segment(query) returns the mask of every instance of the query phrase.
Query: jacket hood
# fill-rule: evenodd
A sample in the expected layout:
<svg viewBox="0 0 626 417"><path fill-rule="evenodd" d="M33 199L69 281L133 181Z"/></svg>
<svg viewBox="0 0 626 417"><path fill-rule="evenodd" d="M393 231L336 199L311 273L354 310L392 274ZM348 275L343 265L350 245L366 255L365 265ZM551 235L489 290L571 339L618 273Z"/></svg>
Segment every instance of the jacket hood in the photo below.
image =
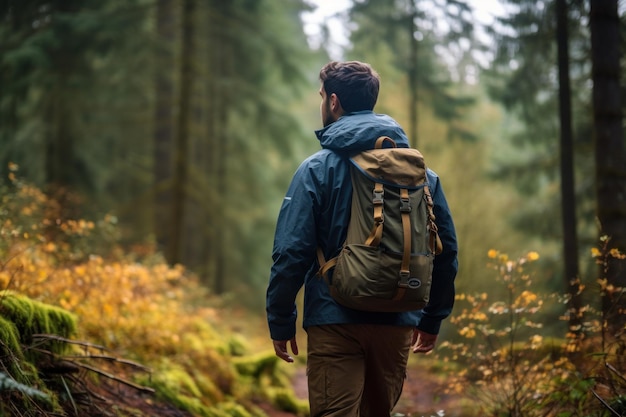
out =
<svg viewBox="0 0 626 417"><path fill-rule="evenodd" d="M408 139L402 128L394 119L389 116L381 114L377 114L372 111L363 111L346 114L342 116L335 122L315 132L323 148L332 150L338 152L355 153L374 148L377 138L381 136L388 136L395 141L398 147L408 147Z"/></svg>

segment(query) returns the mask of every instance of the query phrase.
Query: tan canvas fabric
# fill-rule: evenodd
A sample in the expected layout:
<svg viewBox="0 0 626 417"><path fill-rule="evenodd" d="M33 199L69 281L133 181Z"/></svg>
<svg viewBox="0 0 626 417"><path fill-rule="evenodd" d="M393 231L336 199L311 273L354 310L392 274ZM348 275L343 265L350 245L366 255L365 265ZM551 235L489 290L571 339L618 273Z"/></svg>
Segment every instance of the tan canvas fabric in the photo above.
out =
<svg viewBox="0 0 626 417"><path fill-rule="evenodd" d="M374 149L360 153L351 159L368 175L374 178L378 178L393 184L412 187L424 184L426 177L426 169L424 159L422 155L418 150L409 148L389 148L385 149Z"/></svg>

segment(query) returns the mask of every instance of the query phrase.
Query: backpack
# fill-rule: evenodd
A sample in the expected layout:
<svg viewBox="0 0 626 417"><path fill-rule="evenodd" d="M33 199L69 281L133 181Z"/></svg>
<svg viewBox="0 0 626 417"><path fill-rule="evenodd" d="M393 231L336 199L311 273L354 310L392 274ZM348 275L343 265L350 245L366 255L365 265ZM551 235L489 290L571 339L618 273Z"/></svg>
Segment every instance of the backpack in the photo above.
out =
<svg viewBox="0 0 626 417"><path fill-rule="evenodd" d="M338 256L326 262L320 247L317 252L320 267L318 275L324 278L329 286L331 295L339 304L353 309L380 312L399 312L423 309L428 304L431 286L434 256L442 251L433 212L433 203L426 176L426 168L422 154L416 149L396 147L395 141L383 135L376 140L375 149L364 151L350 158L350 171L353 188L351 206L351 213L346 240ZM382 148L385 142L393 147Z"/></svg>

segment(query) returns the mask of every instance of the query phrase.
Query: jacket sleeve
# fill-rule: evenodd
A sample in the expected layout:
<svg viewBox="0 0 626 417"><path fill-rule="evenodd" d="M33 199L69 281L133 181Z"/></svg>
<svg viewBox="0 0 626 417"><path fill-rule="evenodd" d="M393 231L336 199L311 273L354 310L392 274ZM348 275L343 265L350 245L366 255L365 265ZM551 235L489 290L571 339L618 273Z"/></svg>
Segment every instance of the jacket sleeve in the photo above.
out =
<svg viewBox="0 0 626 417"><path fill-rule="evenodd" d="M317 184L310 160L305 160L295 173L282 204L277 221L272 256L273 261L266 296L266 312L271 338L275 340L288 340L294 337L296 333L296 325L297 311L295 302L297 294L303 285L305 276L315 263L315 256L317 244L315 215L318 205Z"/></svg>
<svg viewBox="0 0 626 417"><path fill-rule="evenodd" d="M458 247L455 229L450 210L438 177L434 172L428 171L428 178L433 196L434 209L439 235L442 241L443 247L442 253L436 256L434 261L433 278L430 301L423 311L418 328L430 334L439 334L441 322L451 314L455 298L455 280L458 269Z"/></svg>

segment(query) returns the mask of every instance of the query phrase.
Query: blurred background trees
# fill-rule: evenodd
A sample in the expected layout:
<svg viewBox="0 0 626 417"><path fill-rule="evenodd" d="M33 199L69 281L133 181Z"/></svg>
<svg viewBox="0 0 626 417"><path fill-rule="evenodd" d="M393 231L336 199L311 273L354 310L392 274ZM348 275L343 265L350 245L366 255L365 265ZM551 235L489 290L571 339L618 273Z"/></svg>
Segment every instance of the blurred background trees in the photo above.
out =
<svg viewBox="0 0 626 417"><path fill-rule="evenodd" d="M284 162L306 134L289 104L297 101L317 65L300 28L299 13L306 9L304 2L163 0L103 1L80 0L69 2L32 1L6 2L1 6L0 116L1 164L5 179L9 162L19 165L19 175L45 189L50 195L63 196L61 217L116 215L126 245L153 245L171 264L180 263L199 273L204 281L218 293L252 285L261 288L272 237L272 211L279 191L296 162Z"/></svg>
<svg viewBox="0 0 626 417"><path fill-rule="evenodd" d="M319 147L312 131L319 127L318 69L330 59L327 49L312 47L300 18L316 6L305 0L78 0L64 1L24 0L0 2L0 173L7 178L10 163L19 166L17 174L60 201L59 220L83 217L117 219L125 252L154 251L172 264L181 263L195 272L215 294L234 294L239 302L257 309L263 305L275 220L287 184L299 162ZM576 1L509 0L498 2L489 25L477 19L474 3L457 0L362 0L354 2L336 18L344 22L349 41L342 58L368 61L381 73L383 82L377 111L391 114L405 127L413 143L425 153L429 166L440 174L456 221L461 246L459 288L464 291L492 291L491 277L484 275L485 255L492 248L511 253L540 252L541 286L547 291L569 291L574 278L593 284L599 273L589 253L601 234L611 236L611 245L624 251L626 168L623 126L624 55L624 1ZM557 11L565 34L567 68L558 62ZM564 198L561 164L569 161L571 168L570 196ZM613 262L605 277L623 287L625 272ZM566 84L569 88L570 121L559 110ZM564 151L560 139L568 125L571 129L571 154Z"/></svg>

